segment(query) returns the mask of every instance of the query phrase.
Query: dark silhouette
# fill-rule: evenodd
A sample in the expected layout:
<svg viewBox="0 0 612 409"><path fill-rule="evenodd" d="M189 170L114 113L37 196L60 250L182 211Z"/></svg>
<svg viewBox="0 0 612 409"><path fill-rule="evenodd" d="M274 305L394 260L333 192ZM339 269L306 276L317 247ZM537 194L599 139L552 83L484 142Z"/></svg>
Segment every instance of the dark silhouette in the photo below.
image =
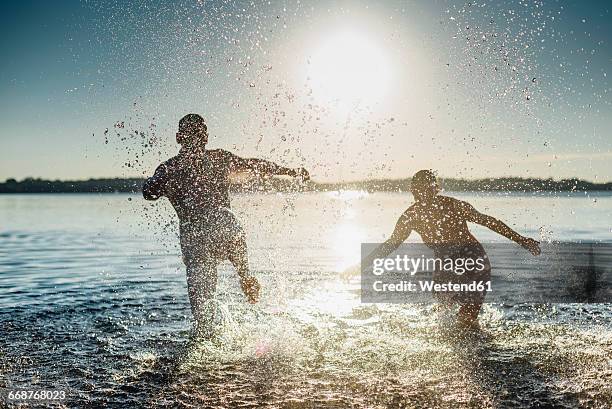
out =
<svg viewBox="0 0 612 409"><path fill-rule="evenodd" d="M362 264L368 266L377 258L384 258L393 252L406 240L413 230L419 234L425 244L433 250L436 257L443 259L454 258L481 258L485 260L485 268L478 272L467 272L460 277L461 282L490 280L490 266L486 252L482 246L469 230L467 222L480 224L514 241L535 255L540 254L539 243L535 240L520 235L498 219L478 212L473 206L466 202L439 194L439 186L434 173L429 170L422 170L413 175L411 189L416 201L400 217L390 238L363 260ZM461 326L475 326L485 295L485 291L450 299L450 301L461 305L458 317ZM447 273L437 270L434 274L434 280L440 282L457 281L458 277L453 272Z"/></svg>
<svg viewBox="0 0 612 409"><path fill-rule="evenodd" d="M181 146L179 154L163 163L156 169L155 174L143 184L143 197L148 200L156 200L163 196L167 197L173 206L179 218L181 248L187 271L188 290L193 314L196 322L196 335L210 336L214 311L213 299L217 280L217 265L224 260L229 260L237 270L243 292L252 304L258 301L260 284L250 273L244 232L237 218L230 210L229 181L231 172L248 171L263 175L286 175L308 179L309 175L305 168L291 169L260 159L245 159L223 149L207 150L208 135L206 123L200 115L188 114L179 121L179 129L175 139Z"/></svg>

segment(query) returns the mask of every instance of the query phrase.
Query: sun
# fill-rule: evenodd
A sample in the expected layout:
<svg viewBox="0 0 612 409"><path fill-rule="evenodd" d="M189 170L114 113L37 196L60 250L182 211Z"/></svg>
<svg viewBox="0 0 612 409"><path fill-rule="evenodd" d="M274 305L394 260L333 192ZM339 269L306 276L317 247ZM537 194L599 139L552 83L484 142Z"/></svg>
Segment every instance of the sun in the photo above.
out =
<svg viewBox="0 0 612 409"><path fill-rule="evenodd" d="M353 29L346 29L328 35L309 57L308 80L315 95L329 101L335 101L343 104L374 103L380 101L388 91L391 79L389 62L384 50L374 39L370 34Z"/></svg>

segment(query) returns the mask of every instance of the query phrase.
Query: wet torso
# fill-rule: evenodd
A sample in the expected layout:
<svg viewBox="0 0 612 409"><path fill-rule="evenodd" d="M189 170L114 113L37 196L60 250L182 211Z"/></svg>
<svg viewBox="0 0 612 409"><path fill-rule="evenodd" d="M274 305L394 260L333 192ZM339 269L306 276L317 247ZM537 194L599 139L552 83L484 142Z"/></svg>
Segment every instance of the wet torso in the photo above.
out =
<svg viewBox="0 0 612 409"><path fill-rule="evenodd" d="M181 151L178 155L165 162L167 174L165 193L176 211L181 222L193 221L219 208L230 208L229 188L230 184L230 153L218 148L217 150L206 150L203 154L197 155Z"/></svg>
<svg viewBox="0 0 612 409"><path fill-rule="evenodd" d="M477 268L460 272L456 270L447 271L443 269L434 271L432 276L436 282L469 283L476 280L485 281L490 279L491 266L484 248L470 232L467 225L470 206L466 203L453 198L438 195L428 202L417 202L405 211L402 217L409 227L419 233L424 243L433 250L436 257L445 260L452 259L456 260L463 259L462 265L466 265L468 259L474 259L473 265L478 266L481 261L483 268ZM476 302L482 302L483 292L477 292L470 295L476 297ZM459 296L466 296L463 292Z"/></svg>
<svg viewBox="0 0 612 409"><path fill-rule="evenodd" d="M480 250L484 253L484 250L478 241L471 233L468 228L466 216L462 209L462 202L454 198L438 195L430 202L417 202L405 211L403 215L410 227L418 233L426 245L436 251L443 247L459 245L468 245Z"/></svg>

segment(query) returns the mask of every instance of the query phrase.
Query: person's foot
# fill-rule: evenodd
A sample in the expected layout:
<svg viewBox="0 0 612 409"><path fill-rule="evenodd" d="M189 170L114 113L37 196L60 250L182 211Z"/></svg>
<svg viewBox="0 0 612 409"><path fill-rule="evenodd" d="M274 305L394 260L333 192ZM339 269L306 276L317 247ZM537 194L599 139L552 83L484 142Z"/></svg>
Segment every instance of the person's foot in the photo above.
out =
<svg viewBox="0 0 612 409"><path fill-rule="evenodd" d="M250 303L254 304L258 302L259 298L260 285L255 277L247 277L240 280L241 287L245 295Z"/></svg>

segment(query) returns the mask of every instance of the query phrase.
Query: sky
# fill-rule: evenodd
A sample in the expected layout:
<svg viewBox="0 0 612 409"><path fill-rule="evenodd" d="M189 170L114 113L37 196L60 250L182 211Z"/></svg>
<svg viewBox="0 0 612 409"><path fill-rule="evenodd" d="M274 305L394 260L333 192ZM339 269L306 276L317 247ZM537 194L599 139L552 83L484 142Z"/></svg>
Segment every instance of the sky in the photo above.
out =
<svg viewBox="0 0 612 409"><path fill-rule="evenodd" d="M612 110L610 82L612 23L609 2L555 1L347 1L325 2L300 0L272 2L162 1L111 2L3 2L1 7L0 118L0 181L10 178L83 179L94 177L148 176L160 162L177 153L174 136L179 118L190 111L202 114L208 122L211 148L225 148L245 157L257 156L289 166L306 166L316 181L332 181L408 177L421 168L435 169L442 177L475 178L505 176L569 178L574 177L601 182L612 181Z"/></svg>

